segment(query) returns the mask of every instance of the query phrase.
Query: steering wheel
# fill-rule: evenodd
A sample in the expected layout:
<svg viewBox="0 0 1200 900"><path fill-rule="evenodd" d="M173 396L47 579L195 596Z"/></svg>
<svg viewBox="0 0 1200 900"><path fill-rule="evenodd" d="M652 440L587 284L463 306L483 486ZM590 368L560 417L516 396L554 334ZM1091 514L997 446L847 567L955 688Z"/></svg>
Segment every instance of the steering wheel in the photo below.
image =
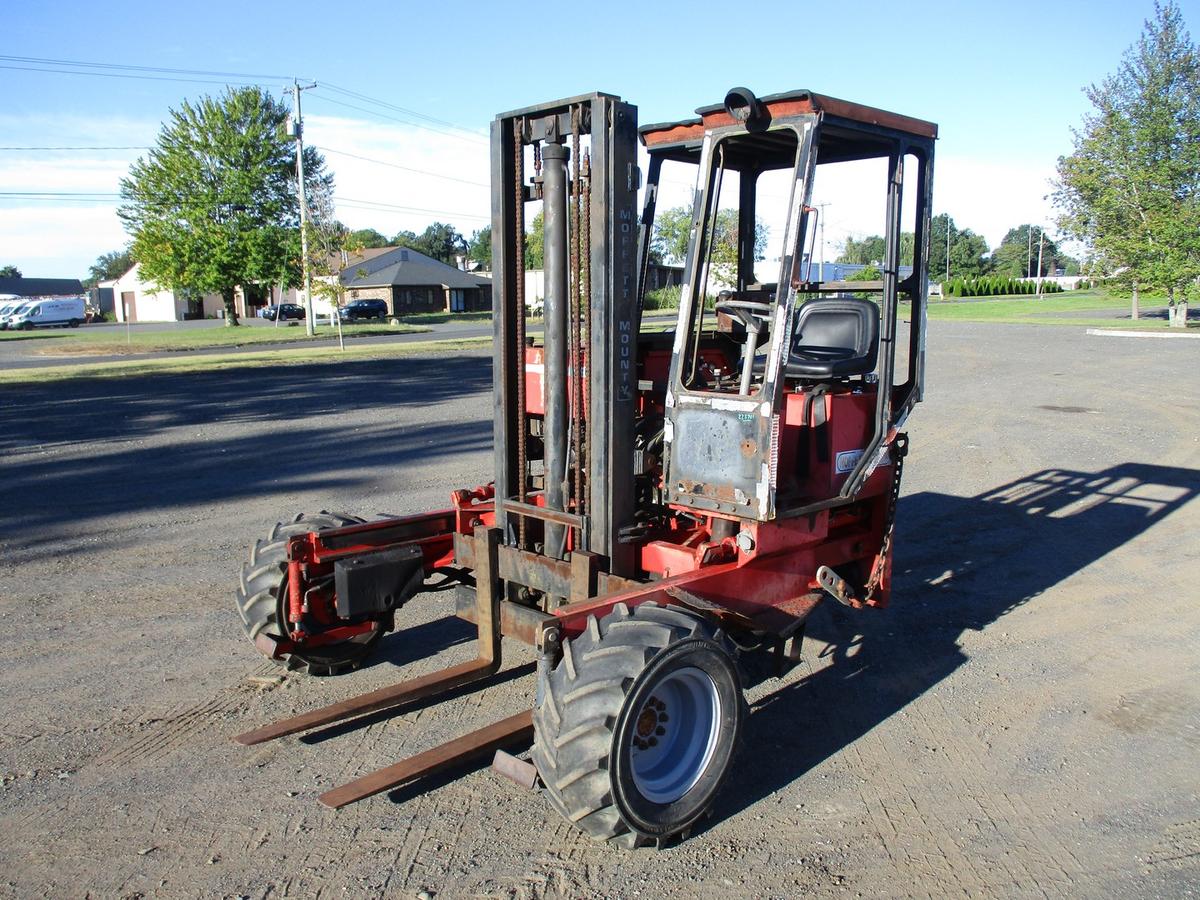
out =
<svg viewBox="0 0 1200 900"><path fill-rule="evenodd" d="M724 299L717 302L714 309L719 313L724 313L735 318L751 332L756 335L761 334L767 324L771 313L772 305L766 302L738 299Z"/></svg>

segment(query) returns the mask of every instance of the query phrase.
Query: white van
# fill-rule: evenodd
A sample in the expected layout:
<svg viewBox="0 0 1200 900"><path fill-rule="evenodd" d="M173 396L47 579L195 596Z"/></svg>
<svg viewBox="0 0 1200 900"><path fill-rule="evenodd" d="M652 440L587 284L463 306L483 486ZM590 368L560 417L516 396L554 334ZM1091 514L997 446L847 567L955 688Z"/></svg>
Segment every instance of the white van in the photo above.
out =
<svg viewBox="0 0 1200 900"><path fill-rule="evenodd" d="M15 315L26 307L31 301L22 299L9 302L0 305L0 330L7 329L9 320Z"/></svg>
<svg viewBox="0 0 1200 900"><path fill-rule="evenodd" d="M37 300L30 302L8 317L6 327L14 330L19 329L30 330L36 327L78 327L85 319L85 302L82 297L75 298Z"/></svg>

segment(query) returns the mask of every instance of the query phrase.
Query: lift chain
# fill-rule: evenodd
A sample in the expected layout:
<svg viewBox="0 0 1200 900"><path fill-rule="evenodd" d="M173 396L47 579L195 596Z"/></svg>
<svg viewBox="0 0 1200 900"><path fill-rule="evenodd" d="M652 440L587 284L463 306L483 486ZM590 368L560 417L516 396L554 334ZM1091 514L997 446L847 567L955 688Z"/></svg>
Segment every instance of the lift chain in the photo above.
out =
<svg viewBox="0 0 1200 900"><path fill-rule="evenodd" d="M517 469L517 501L525 503L528 483L525 365L525 352L526 332L524 230L524 144L522 128L519 124L513 129L514 175L514 190L515 278L514 282L516 307L514 336L515 356L512 362L516 369ZM518 516L518 547L524 549L528 546L526 538L526 516ZM540 158L535 144L535 164L540 170Z"/></svg>
<svg viewBox="0 0 1200 900"><path fill-rule="evenodd" d="M896 511L901 485L903 462L908 450L908 441L907 434L901 433L896 435L888 451L892 459L894 475L889 498L881 547L866 587L863 603L868 605L872 600L881 583L892 546Z"/></svg>

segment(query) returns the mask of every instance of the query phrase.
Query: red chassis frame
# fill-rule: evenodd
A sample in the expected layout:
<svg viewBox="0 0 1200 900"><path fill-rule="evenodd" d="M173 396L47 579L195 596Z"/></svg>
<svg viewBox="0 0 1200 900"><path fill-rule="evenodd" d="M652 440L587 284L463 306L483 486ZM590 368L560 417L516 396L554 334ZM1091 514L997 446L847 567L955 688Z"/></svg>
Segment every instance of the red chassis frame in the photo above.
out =
<svg viewBox="0 0 1200 900"><path fill-rule="evenodd" d="M589 616L602 617L620 602L630 607L649 601L687 606L721 620L730 629L781 636L793 633L824 595L815 573L824 565L860 587L876 576L867 597L847 596L849 605L884 606L889 598L891 559L883 550L885 529L889 527L893 472L887 458L874 471L853 503L760 523L740 523L740 536L717 537L719 516L701 516L676 506L666 524L639 538L639 566L649 580L640 582L606 576L585 553L580 565L505 546L498 547L500 571L521 572L525 584L545 582L548 592L571 601L541 614L540 626L513 627L511 617L502 617L501 632L540 645L539 629L554 626L561 637L572 637L584 630ZM300 646L313 647L345 640L382 625L388 632L394 628L390 612L381 619L349 623L336 617L331 575L335 561L404 545L420 547L426 579L441 570L452 579L477 566L471 537L477 528L495 525L494 491L491 485L452 492L450 509L302 534L290 539L285 616L289 633L261 648L277 659ZM869 435L875 398L873 386L846 385L809 397L800 386L789 390L779 426L777 474L779 496L795 495L797 504L835 495L845 475L837 472L839 456L863 447ZM528 348L527 365L531 416L540 415L540 348ZM668 359L652 349L643 354L641 372L655 377ZM651 376L640 396L643 412L653 412L658 399ZM541 507L541 496L534 492L528 502ZM824 404L824 416L814 415L815 405Z"/></svg>

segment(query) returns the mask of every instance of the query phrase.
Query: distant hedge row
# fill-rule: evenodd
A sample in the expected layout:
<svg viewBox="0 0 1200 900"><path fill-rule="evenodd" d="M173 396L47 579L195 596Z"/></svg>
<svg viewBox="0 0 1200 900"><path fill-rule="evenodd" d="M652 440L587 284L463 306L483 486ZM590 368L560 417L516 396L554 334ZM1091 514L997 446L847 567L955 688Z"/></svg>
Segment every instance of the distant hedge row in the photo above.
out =
<svg viewBox="0 0 1200 900"><path fill-rule="evenodd" d="M996 276L966 277L956 276L948 282L942 282L943 296L963 297L970 296L997 296L1029 294L1037 294L1037 281L1024 281L1009 277ZM1042 281L1042 293L1056 293L1064 291L1060 285L1052 281Z"/></svg>

